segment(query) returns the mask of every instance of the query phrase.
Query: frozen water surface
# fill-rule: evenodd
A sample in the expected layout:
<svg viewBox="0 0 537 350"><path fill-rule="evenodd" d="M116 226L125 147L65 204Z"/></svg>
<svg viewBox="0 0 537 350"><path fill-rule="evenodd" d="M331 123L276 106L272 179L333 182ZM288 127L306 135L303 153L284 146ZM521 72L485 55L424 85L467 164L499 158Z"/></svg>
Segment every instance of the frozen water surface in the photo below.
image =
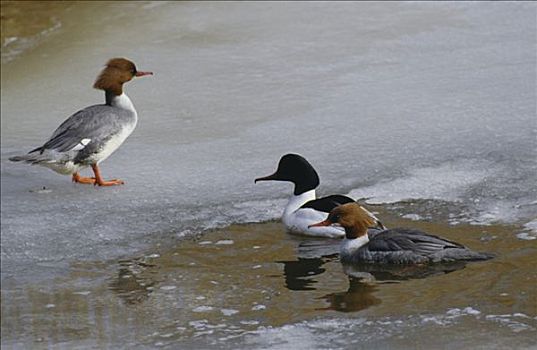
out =
<svg viewBox="0 0 537 350"><path fill-rule="evenodd" d="M325 4L162 4L157 6L109 5L105 18L98 7L87 7L79 23L66 22L45 44L2 68L2 247L2 276L33 266L24 275L31 274L36 264L50 271L73 259L114 257L135 250L161 236L178 236L233 222L258 221L276 218L290 187L279 183L253 186L254 177L271 173L282 153L300 152L314 164L321 176L321 193L339 191L390 202L410 198L461 200L485 216L481 220L524 223L536 215L536 176L535 51L535 6L531 4L341 4L332 7ZM63 119L79 108L103 101L102 93L91 89L92 81L107 58L119 55L131 57L141 69L153 70L156 76L129 83L126 89L139 111L140 121L134 135L102 166L105 176L125 178L126 186L102 189L69 184L69 180L44 169L9 163L6 158L40 145ZM107 16L123 21L124 30L117 32ZM80 26L98 30L92 35L79 35Z"/></svg>
<svg viewBox="0 0 537 350"><path fill-rule="evenodd" d="M292 151L303 155L316 167L321 177L320 195L339 192L367 198L370 203L391 205L426 219L458 222L514 224L534 233L537 207L536 27L536 5L531 3L180 3L134 3L82 4L36 47L1 65L1 231L2 282L27 283L64 275L74 262L120 259L159 243L163 244L233 223L258 222L278 218L292 186L280 183L253 184L253 178L272 173L281 155ZM67 116L85 106L103 101L102 92L91 89L92 82L106 60L117 55L131 58L141 70L152 70L156 75L129 83L125 88L139 112L139 126L122 147L101 166L105 177L123 178L127 185L111 188L97 188L71 184L69 179L45 169L10 163L7 158L41 145ZM314 324L300 324L279 330L280 337L309 337ZM203 241L200 246L230 249L238 243L225 237ZM460 317L478 317L482 323L497 320L471 314ZM408 205L426 203L426 213ZM270 337L273 330L258 330L260 336ZM232 317L231 309L220 309Z"/></svg>

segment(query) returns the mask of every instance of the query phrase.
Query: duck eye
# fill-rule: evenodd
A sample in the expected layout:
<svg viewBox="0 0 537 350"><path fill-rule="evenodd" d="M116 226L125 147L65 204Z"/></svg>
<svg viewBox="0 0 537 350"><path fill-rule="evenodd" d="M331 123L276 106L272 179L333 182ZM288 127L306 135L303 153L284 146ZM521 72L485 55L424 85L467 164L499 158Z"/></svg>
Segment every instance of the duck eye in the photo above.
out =
<svg viewBox="0 0 537 350"><path fill-rule="evenodd" d="M332 215L331 221L335 222L339 221L340 216L338 215L334 215L333 217Z"/></svg>

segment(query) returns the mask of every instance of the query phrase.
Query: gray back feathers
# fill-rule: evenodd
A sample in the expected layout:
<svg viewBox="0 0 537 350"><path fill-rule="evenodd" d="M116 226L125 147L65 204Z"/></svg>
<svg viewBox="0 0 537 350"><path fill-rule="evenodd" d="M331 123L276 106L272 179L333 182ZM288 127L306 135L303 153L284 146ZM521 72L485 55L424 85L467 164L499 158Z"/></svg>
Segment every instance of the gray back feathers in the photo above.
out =
<svg viewBox="0 0 537 350"><path fill-rule="evenodd" d="M89 155L100 150L103 145L112 137L118 133L126 126L136 122L136 117L133 112L120 108L107 105L94 105L81 110L74 114L66 120L55 130L50 138L43 146L33 149L28 155L12 157L10 160L15 161L26 161L32 163L46 161L48 157L46 151L52 151L51 154L63 154L62 158L66 157L75 162L80 162ZM89 140L80 150L76 150L76 146L80 144L83 139ZM38 154L31 154L38 152Z"/></svg>

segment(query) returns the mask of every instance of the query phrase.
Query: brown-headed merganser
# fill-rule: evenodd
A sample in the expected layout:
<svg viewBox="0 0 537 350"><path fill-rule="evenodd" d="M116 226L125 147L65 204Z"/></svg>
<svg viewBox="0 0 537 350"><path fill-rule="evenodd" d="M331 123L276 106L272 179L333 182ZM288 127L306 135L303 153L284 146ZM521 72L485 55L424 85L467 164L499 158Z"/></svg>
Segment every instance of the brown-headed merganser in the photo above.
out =
<svg viewBox="0 0 537 350"><path fill-rule="evenodd" d="M339 238L345 235L343 227L311 227L312 224L327 218L328 214L331 210L339 205L346 203L356 203L353 199L343 195L332 195L320 198L316 198L316 189L319 184L319 178L317 173L311 164L304 158L297 154L286 154L280 159L277 170L274 174L268 176L255 179L255 182L262 181L288 181L294 183L295 187L293 196L289 200L283 212L282 220L287 230L292 233L320 237ZM371 213L362 208L375 223L372 227L378 229L385 229L381 222Z"/></svg>
<svg viewBox="0 0 537 350"><path fill-rule="evenodd" d="M105 104L91 106L79 111L71 116L60 125L45 144L32 150L26 155L11 157L10 161L23 161L33 165L37 164L51 169L61 174L72 175L72 180L77 183L105 186L119 185L125 183L121 180L115 179L106 181L101 176L99 164L113 153L133 131L137 123L137 113L132 102L123 91L123 84L134 78L154 74L150 72L138 71L134 63L124 58L115 58L108 61L105 67L96 80L93 88L105 90ZM79 170L91 166L95 176L94 178L80 176Z"/></svg>
<svg viewBox="0 0 537 350"><path fill-rule="evenodd" d="M489 253L482 253L473 251L458 243L451 241L413 229L399 228L386 230L374 235L367 235L368 228L377 225L366 210L354 203L349 203L338 206L331 211L327 219L311 226L312 227L328 227L334 224L340 224L345 230L345 236L340 249L340 260L345 263L369 263L402 264L447 263L449 262L460 261L488 260L494 256Z"/></svg>

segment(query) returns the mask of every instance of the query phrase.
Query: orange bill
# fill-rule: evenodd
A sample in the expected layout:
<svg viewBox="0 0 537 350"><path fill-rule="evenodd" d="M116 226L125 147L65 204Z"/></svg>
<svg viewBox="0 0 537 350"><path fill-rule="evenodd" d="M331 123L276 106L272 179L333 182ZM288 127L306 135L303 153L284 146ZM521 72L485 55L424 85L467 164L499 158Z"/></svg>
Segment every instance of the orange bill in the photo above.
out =
<svg viewBox="0 0 537 350"><path fill-rule="evenodd" d="M327 219L327 220L322 221L318 223L313 224L308 226L308 228L315 227L328 226L332 225L332 222Z"/></svg>

